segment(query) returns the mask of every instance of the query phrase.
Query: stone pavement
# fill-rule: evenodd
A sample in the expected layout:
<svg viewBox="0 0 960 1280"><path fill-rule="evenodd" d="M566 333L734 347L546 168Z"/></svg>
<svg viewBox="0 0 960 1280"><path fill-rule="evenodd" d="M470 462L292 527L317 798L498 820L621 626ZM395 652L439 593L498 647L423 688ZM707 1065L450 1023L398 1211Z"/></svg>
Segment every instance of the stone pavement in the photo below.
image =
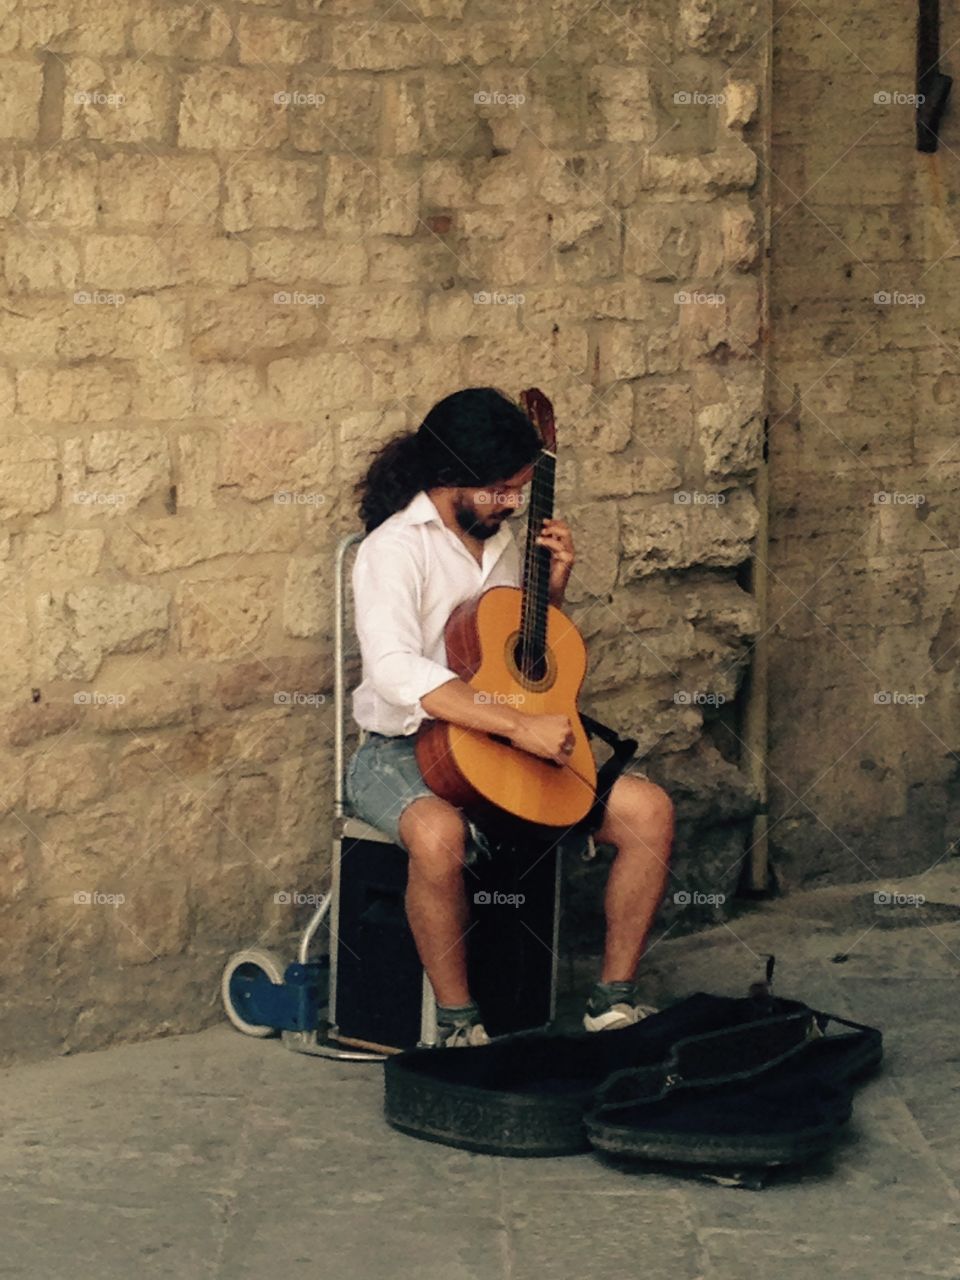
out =
<svg viewBox="0 0 960 1280"><path fill-rule="evenodd" d="M803 1174L780 1175L761 1191L732 1188L605 1164L592 1155L524 1162L465 1154L390 1131L381 1118L382 1067L294 1056L275 1041L250 1041L223 1025L205 1032L8 1069L2 1075L3 1243L0 1276L50 1280L129 1280L167 1276L185 1280L348 1275L353 1280L583 1280L754 1280L960 1278L960 1091L956 993L960 958L960 875L953 861L922 878L881 887L926 895L926 904L874 903L874 884L819 891L764 905L701 934L656 942L644 963L645 994L663 999L702 990L741 995L762 970L760 956L771 949L777 956L774 990L884 1029L887 1061L882 1073L859 1090L850 1135L826 1163Z"/></svg>

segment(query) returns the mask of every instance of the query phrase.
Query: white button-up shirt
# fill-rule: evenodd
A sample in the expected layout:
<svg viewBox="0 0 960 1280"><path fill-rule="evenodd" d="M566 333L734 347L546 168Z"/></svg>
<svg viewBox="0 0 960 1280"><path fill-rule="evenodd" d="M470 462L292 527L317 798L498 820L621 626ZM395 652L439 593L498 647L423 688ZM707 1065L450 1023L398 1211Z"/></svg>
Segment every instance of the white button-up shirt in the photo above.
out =
<svg viewBox="0 0 960 1280"><path fill-rule="evenodd" d="M508 518L484 544L482 565L444 522L426 490L421 490L402 511L398 511L361 540L353 565L354 619L362 657L362 681L352 693L353 717L361 728L393 736L413 734L428 716L419 699L457 675L447 664L444 629L455 607L494 585L521 585L520 553Z"/></svg>

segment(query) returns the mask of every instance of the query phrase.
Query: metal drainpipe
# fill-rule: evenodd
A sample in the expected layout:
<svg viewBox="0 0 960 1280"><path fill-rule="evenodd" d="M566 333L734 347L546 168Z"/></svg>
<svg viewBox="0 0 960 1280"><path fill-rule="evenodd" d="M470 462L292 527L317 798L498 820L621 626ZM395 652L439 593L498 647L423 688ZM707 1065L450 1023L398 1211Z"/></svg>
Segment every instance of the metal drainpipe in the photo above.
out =
<svg viewBox="0 0 960 1280"><path fill-rule="evenodd" d="M769 459L768 455L770 327L770 287L771 273L770 246L772 215L771 155L772 151L773 31L775 2L768 3L768 27L762 96L760 149L763 168L760 190L763 225L761 275L761 358L764 368L762 400L763 423L762 454L754 485L754 493L759 515L755 549L751 565L752 593L756 602L759 625L758 638L755 642L743 726L747 772L759 795L759 808L753 819L748 862L749 887L754 890L767 890L769 881L767 760L768 756L768 553Z"/></svg>

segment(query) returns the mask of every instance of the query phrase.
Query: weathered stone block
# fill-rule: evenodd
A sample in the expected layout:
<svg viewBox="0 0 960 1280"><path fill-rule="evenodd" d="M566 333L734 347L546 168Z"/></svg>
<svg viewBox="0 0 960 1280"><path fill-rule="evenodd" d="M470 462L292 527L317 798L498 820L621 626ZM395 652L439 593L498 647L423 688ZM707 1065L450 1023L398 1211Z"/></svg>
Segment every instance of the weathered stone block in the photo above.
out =
<svg viewBox="0 0 960 1280"><path fill-rule="evenodd" d="M121 360L154 357L159 353L182 347L184 340L186 308L183 300L145 295L128 297L119 305L102 305L83 299L82 294L77 302L68 303L59 319L60 327L57 354L68 360L86 360L92 357ZM123 382L121 373L114 371L115 380Z"/></svg>
<svg viewBox="0 0 960 1280"><path fill-rule="evenodd" d="M141 55L150 54L163 57L181 58L191 61L216 60L224 53L232 38L233 33L229 16L225 10L218 7L175 5L138 12L131 28L131 39L134 50Z"/></svg>
<svg viewBox="0 0 960 1280"><path fill-rule="evenodd" d="M74 478L74 486L65 492L65 501L75 507L74 515L81 517L118 516L122 518L133 510L149 495L160 492L166 496L170 480L169 444L165 435L158 431L114 430L95 432L85 444L83 473Z"/></svg>
<svg viewBox="0 0 960 1280"><path fill-rule="evenodd" d="M292 559L288 567L284 591L283 615L284 629L289 635L304 637L330 634L331 626L332 585L330 555Z"/></svg>
<svg viewBox="0 0 960 1280"><path fill-rule="evenodd" d="M556 395L555 409L558 417L558 434L561 444L569 437L597 449L618 454L629 442L632 436L632 384L628 382L615 383L603 390L577 381Z"/></svg>
<svg viewBox="0 0 960 1280"><path fill-rule="evenodd" d="M111 785L110 754L105 745L94 743L81 743L76 745L64 744L55 753L41 752L25 763L27 796L26 805L28 810L50 813L73 812L102 797Z"/></svg>
<svg viewBox="0 0 960 1280"><path fill-rule="evenodd" d="M152 729L189 722L196 713L198 698L193 682L179 677L175 679L153 670L148 676L118 675L109 680L113 693L121 695L107 700L89 698L83 705L85 718L91 727L104 732L122 732L128 730Z"/></svg>
<svg viewBox="0 0 960 1280"><path fill-rule="evenodd" d="M221 485L235 488L244 497L253 501L270 498L282 507L296 507L329 500L333 496L326 493L333 461L332 438L323 434L317 441L317 429L290 424L271 426L235 426L224 438L221 449Z"/></svg>
<svg viewBox="0 0 960 1280"><path fill-rule="evenodd" d="M686 503L676 502L638 509L623 509L623 552L622 581L628 582L665 569L677 569L695 565L734 566L748 559L757 527L757 510L752 496L748 491L734 490L721 495L688 490Z"/></svg>
<svg viewBox="0 0 960 1280"><path fill-rule="evenodd" d="M216 159L212 156L194 155L188 156L139 154L122 151L99 160L100 199L103 225L112 228L173 226L180 231L193 226L214 227L219 206L220 173Z"/></svg>
<svg viewBox="0 0 960 1280"><path fill-rule="evenodd" d="M289 96L286 105L291 143L296 150L304 153L335 154L357 157L374 157L383 153L377 122L381 114L381 100L385 89L379 80L329 74L321 76L300 71L290 75L282 91ZM377 161L373 159L368 161L375 169Z"/></svg>
<svg viewBox="0 0 960 1280"><path fill-rule="evenodd" d="M168 68L138 60L102 61L79 55L67 64L64 87L63 134L64 139L86 139L99 142L157 144L172 142L176 84Z"/></svg>
<svg viewBox="0 0 960 1280"><path fill-rule="evenodd" d="M419 168L413 160L381 160L374 172L363 159L331 154L327 161L327 175L323 204L323 224L327 235L359 240L361 227L365 235L413 235L419 224L420 186Z"/></svg>
<svg viewBox="0 0 960 1280"><path fill-rule="evenodd" d="M288 305L275 301L272 295L250 291L241 295L235 294L226 299L212 298L197 305L194 314L191 352L199 360L216 359L246 359L252 351L276 350L294 343L312 339L316 335L319 322L312 307Z"/></svg>
<svg viewBox="0 0 960 1280"><path fill-rule="evenodd" d="M28 860L30 836L22 827L18 830L7 829L0 832L0 905L6 907L16 902L24 896L32 880Z"/></svg>
<svg viewBox="0 0 960 1280"><path fill-rule="evenodd" d="M114 934L118 962L125 965L146 965L165 957L179 955L184 951L190 938L191 916L188 904L188 887L183 881L169 882L152 877L148 886L143 883L125 893L125 900L107 920Z"/></svg>
<svg viewBox="0 0 960 1280"><path fill-rule="evenodd" d="M89 364L53 369L40 367L21 371L17 377L17 409L22 416L49 421L73 422L96 420L104 421L121 417L129 410L132 395L131 380L127 372L114 367Z"/></svg>
<svg viewBox="0 0 960 1280"><path fill-rule="evenodd" d="M308 412L319 403L334 409L354 404L365 393L366 365L373 362L350 353L331 353L323 356L287 358L277 360L268 365L267 380L274 410L286 414Z"/></svg>
<svg viewBox="0 0 960 1280"><path fill-rule="evenodd" d="M627 497L637 494L661 492L675 488L681 478L681 468L673 459L642 451L638 456L624 457L621 453L615 456L584 450L579 451L582 480L579 490L579 497L590 498L614 496Z"/></svg>
<svg viewBox="0 0 960 1280"><path fill-rule="evenodd" d="M298 285L305 291L317 293L328 287L359 284L364 277L367 261L367 249L364 243L299 234L266 236L259 238L251 262L251 277L286 286Z"/></svg>
<svg viewBox="0 0 960 1280"><path fill-rule="evenodd" d="M183 79L178 118L177 137L179 145L186 148L248 151L252 149L269 150L280 146L288 137L288 120L282 105L275 100L279 91L275 74L262 69L234 68L219 65L188 73Z"/></svg>
<svg viewBox="0 0 960 1280"><path fill-rule="evenodd" d="M573 603L608 598L615 585L618 571L619 513L616 503L606 503L603 510L604 520L595 520L596 510L594 506L575 505L566 509L564 516L571 528L575 545L576 559L566 593L566 601Z"/></svg>
<svg viewBox="0 0 960 1280"><path fill-rule="evenodd" d="M50 509L56 502L58 490L57 462L58 453L56 440L51 436L30 435L10 438L0 444L0 513L4 518L41 513Z"/></svg>
<svg viewBox="0 0 960 1280"><path fill-rule="evenodd" d="M272 504L268 509L252 508L245 510L241 519L236 513L216 512L200 517L189 516L175 520L126 522L112 533L111 552L116 564L131 574L162 573L200 563L218 556L246 553L252 545L260 553L291 550L298 540L298 530L286 514Z"/></svg>
<svg viewBox="0 0 960 1280"><path fill-rule="evenodd" d="M698 442L702 451L705 481L712 487L735 477L752 475L762 459L762 440L764 409L762 369L758 366L748 366L743 376L732 378L729 371L697 370L694 382L694 393L697 404L696 423Z"/></svg>
<svg viewBox="0 0 960 1280"><path fill-rule="evenodd" d="M54 679L85 680L95 676L107 654L137 652L163 648L169 624L169 591L132 584L81 587L76 590L45 592L36 599L37 625L35 659L35 678L41 682Z"/></svg>
<svg viewBox="0 0 960 1280"><path fill-rule="evenodd" d="M269 578L247 576L222 579L192 579L182 584L177 593L180 651L189 657L217 661L235 658L256 652L272 608L273 588Z"/></svg>
<svg viewBox="0 0 960 1280"><path fill-rule="evenodd" d="M9 61L5 66L0 97L0 138L20 141L31 141L38 135L40 103L43 89L43 67L38 61Z"/></svg>
<svg viewBox="0 0 960 1280"><path fill-rule="evenodd" d="M219 475L219 437L214 431L197 431L179 435L177 442L177 493L178 509L204 508L209 509L215 507L215 496Z"/></svg>
<svg viewBox="0 0 960 1280"><path fill-rule="evenodd" d="M337 332L350 335L351 340L371 339L376 340L407 341L417 338L423 323L423 304L419 293L411 290L389 291L351 290L345 289L338 292L329 309L329 317L326 322Z"/></svg>
<svg viewBox="0 0 960 1280"><path fill-rule="evenodd" d="M244 65L259 67L266 65L293 65L322 56L323 34L319 23L305 22L274 15L245 13L237 20L237 41L239 62Z"/></svg>
<svg viewBox="0 0 960 1280"><path fill-rule="evenodd" d="M275 702L276 696L298 691L303 695L322 694L328 695L331 691L331 677L329 663L319 655L305 658L282 654L268 655L261 661L237 664L218 677L215 693L224 708L231 710L246 706L258 701L264 701L272 705L293 705L287 702Z"/></svg>
<svg viewBox="0 0 960 1280"><path fill-rule="evenodd" d="M54 291L62 292L75 287L79 276L80 266L79 255L72 239L62 236L43 236L34 231L28 233L10 232L7 237L7 250L5 260L5 278L10 289L15 293Z"/></svg>
<svg viewBox="0 0 960 1280"><path fill-rule="evenodd" d="M322 169L315 162L259 157L255 159L240 159L231 167L224 180L225 198L223 213L223 227L229 232L278 228L293 230L316 230L320 221L320 199L322 192ZM353 238L357 238L356 226L349 228Z"/></svg>
<svg viewBox="0 0 960 1280"><path fill-rule="evenodd" d="M59 531L53 530L38 530L25 533L22 539L23 564L33 581L42 585L62 581L71 582L94 575L100 567L105 543L105 532L101 529Z"/></svg>

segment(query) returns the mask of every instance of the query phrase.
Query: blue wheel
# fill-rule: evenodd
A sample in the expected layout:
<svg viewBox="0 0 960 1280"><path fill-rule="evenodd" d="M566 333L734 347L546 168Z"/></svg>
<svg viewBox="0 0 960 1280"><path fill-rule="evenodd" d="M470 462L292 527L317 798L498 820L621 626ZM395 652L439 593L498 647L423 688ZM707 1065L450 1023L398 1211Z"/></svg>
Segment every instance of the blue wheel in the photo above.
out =
<svg viewBox="0 0 960 1280"><path fill-rule="evenodd" d="M286 966L281 957L275 952L258 948L251 948L234 954L224 969L221 984L221 995L227 1017L235 1027L244 1034L256 1038L267 1038L279 1034L277 1028L250 1022L246 1016L246 1006L249 999L250 980L265 976L274 984L282 984Z"/></svg>

